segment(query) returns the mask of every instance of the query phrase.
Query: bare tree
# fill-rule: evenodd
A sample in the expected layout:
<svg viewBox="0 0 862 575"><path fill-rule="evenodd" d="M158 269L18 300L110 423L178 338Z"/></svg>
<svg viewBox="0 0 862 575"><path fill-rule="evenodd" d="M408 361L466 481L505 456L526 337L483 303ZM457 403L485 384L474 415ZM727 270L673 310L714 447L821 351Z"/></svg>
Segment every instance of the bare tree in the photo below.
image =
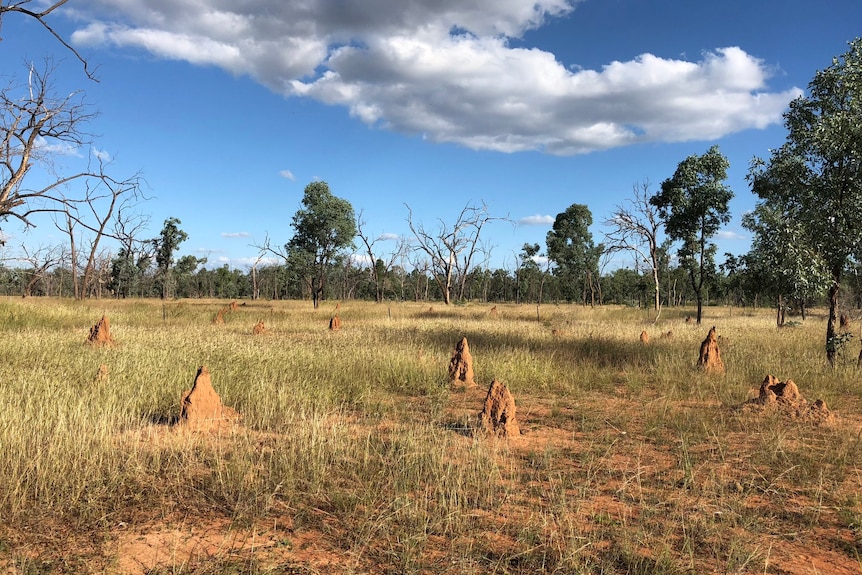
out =
<svg viewBox="0 0 862 575"><path fill-rule="evenodd" d="M129 240L126 235L115 235L116 231L132 227L141 218L136 214L129 214L129 210L136 206L141 199L137 177L121 182L107 177L93 181L85 181L85 190L84 197L80 199L63 199L65 225L61 227L55 220L55 226L69 236L73 286L75 297L81 299L88 296L98 287L94 283L94 278L99 250L103 238L107 237L117 240L125 247ZM78 226L91 234L88 244L87 258L80 284L78 280L78 254L75 234ZM107 225L112 222L113 226L110 230Z"/></svg>
<svg viewBox="0 0 862 575"><path fill-rule="evenodd" d="M478 254L488 255L489 251L480 241L480 235L484 226L491 221L505 218L496 218L489 215L486 205L483 203L479 206L466 205L461 211L455 222L451 227L442 220L438 220L439 224L436 230L429 231L420 223L414 223L412 210L408 205L408 224L417 241L416 248L430 257L430 269L436 282L441 290L445 304L450 304L453 283L458 277L458 298L463 299L468 273L472 266L474 257Z"/></svg>
<svg viewBox="0 0 862 575"><path fill-rule="evenodd" d="M655 288L654 307L657 321L661 313L660 280L659 276L660 264L660 245L658 241L658 235L661 224L657 208L650 203L649 180L633 186L633 197L627 200L625 204L617 206L611 216L603 224L611 230L605 234L607 254L623 251L629 251L651 271Z"/></svg>
<svg viewBox="0 0 862 575"><path fill-rule="evenodd" d="M5 14L17 14L34 19L58 41L61 45L75 56L83 65L85 73L91 80L96 80L93 71L90 70L87 60L82 57L80 53L58 34L55 30L48 22L48 16L57 9L61 7L69 1L67 0L60 0L51 3L46 7L39 11L29 9L27 6L31 4L32 0L0 0L0 28L2 28Z"/></svg>
<svg viewBox="0 0 862 575"><path fill-rule="evenodd" d="M95 166L90 162L84 169L71 175L55 176L54 162L58 154L91 144L91 135L85 131L85 124L95 116L85 104L81 93L75 92L66 96L56 97L52 94L51 75L55 69L49 60L43 71L30 66L27 85L8 87L0 91L0 218L12 217L18 219L26 226L34 226L30 216L39 212L64 213L77 201L67 198L64 192L72 183L85 182L86 196L76 202L89 203L91 191L105 187L112 190L137 190L139 183L138 174L126 180L115 179L105 172L106 164L100 159ZM26 185L34 166L39 166L50 176L47 185L33 188Z"/></svg>
<svg viewBox="0 0 862 575"><path fill-rule="evenodd" d="M384 260L381 253L375 250L375 245L382 241L386 241L392 238L380 235L373 239L363 228L366 222L362 220L363 212L359 212L357 219L357 234L364 244L369 260L370 273L376 288L376 302L381 303L383 299L386 275L403 256L407 248L407 241L400 235L396 240L395 249L389 252L388 258Z"/></svg>
<svg viewBox="0 0 862 575"><path fill-rule="evenodd" d="M65 255L61 246L41 246L33 250L28 249L25 245L21 245L23 256L18 259L30 265L29 277L23 287L22 296L25 297L32 295L32 291L39 281L44 279L47 272L60 263L65 259Z"/></svg>

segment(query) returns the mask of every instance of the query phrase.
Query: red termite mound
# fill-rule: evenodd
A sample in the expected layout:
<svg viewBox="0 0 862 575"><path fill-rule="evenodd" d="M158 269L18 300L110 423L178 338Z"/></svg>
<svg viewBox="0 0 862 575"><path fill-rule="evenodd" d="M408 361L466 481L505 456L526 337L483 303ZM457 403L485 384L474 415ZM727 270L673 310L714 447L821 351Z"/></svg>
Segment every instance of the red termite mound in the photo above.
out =
<svg viewBox="0 0 862 575"><path fill-rule="evenodd" d="M329 324L329 329L333 331L339 330L341 327L341 321L338 315L335 315L331 317Z"/></svg>
<svg viewBox="0 0 862 575"><path fill-rule="evenodd" d="M472 386L476 384L474 377L473 360L466 337L464 337L455 345L455 352L450 360L448 374L453 383L459 383L468 386Z"/></svg>
<svg viewBox="0 0 862 575"><path fill-rule="evenodd" d="M109 321L106 315L103 315L101 319L94 326L90 328L89 334L87 339L87 343L99 346L112 345L115 343L110 333L110 328Z"/></svg>
<svg viewBox="0 0 862 575"><path fill-rule="evenodd" d="M725 374L725 367L721 357L714 325L708 333L707 338L702 342L697 366L707 373L720 374Z"/></svg>
<svg viewBox="0 0 862 575"><path fill-rule="evenodd" d="M795 382L789 378L783 382L769 373L763 380L757 397L749 401L747 406L763 410L777 410L790 418L808 420L818 424L828 424L834 422L836 417L828 408L823 400L818 399L811 404L804 398Z"/></svg>
<svg viewBox="0 0 862 575"><path fill-rule="evenodd" d="M207 367L203 365L198 370L192 388L188 391L184 392L181 399L180 425L196 431L203 431L215 429L222 425L227 424L238 419L240 415L231 408L223 405L219 396L213 388L209 371Z"/></svg>
<svg viewBox="0 0 862 575"><path fill-rule="evenodd" d="M485 400L483 409L479 416L479 422L481 427L486 433L495 435L499 437L516 437L520 435L520 428L516 418L516 409L514 399L507 386L494 379L490 386Z"/></svg>

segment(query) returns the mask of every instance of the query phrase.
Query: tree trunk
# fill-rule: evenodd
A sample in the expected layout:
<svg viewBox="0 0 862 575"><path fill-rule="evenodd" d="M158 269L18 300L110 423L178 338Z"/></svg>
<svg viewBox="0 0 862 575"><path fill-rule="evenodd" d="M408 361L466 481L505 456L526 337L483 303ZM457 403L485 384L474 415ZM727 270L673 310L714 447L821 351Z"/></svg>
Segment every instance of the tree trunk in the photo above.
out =
<svg viewBox="0 0 862 575"><path fill-rule="evenodd" d="M702 316L703 297L699 292L696 297L697 303L697 307L696 324L699 325L701 324Z"/></svg>
<svg viewBox="0 0 862 575"><path fill-rule="evenodd" d="M777 307L776 324L778 328L783 327L785 318L783 295L779 295L777 302Z"/></svg>
<svg viewBox="0 0 862 575"><path fill-rule="evenodd" d="M837 315L840 275L833 272L833 282L828 291L829 301L829 314L827 323L826 340L826 357L831 367L834 368L837 349L835 345L835 326L838 318Z"/></svg>

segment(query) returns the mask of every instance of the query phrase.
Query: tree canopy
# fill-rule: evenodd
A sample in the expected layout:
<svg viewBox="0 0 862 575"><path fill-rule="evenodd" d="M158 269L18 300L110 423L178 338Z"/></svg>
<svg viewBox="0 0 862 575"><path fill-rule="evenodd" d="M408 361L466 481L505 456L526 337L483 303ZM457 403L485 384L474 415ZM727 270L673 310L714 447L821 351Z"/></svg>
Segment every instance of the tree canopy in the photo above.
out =
<svg viewBox="0 0 862 575"><path fill-rule="evenodd" d="M556 265L554 273L565 286L563 290L569 300L574 300L579 295L582 302L587 303L588 294L592 304L594 300L595 282L598 271L598 261L603 248L595 245L589 227L592 223L592 214L585 204L572 204L563 212L556 216L552 229L546 236L547 255Z"/></svg>
<svg viewBox="0 0 862 575"><path fill-rule="evenodd" d="M352 246L357 230L353 207L347 200L334 196L326 182L316 181L307 185L304 191L302 206L293 217L292 226L295 232L293 237L285 247L289 262L293 264L309 286L314 307L318 307L324 290L328 266L347 248Z"/></svg>
<svg viewBox="0 0 862 575"><path fill-rule="evenodd" d="M817 72L808 86L809 96L801 96L792 102L784 115L784 124L788 131L785 143L772 152L768 160L755 159L748 173L754 194L782 210L784 217L799 224L808 244L823 257L831 275L829 291L830 312L827 324L826 349L827 360L834 365L835 355L835 326L838 316L838 296L842 275L853 255L862 252L862 39L858 38L849 43L849 51L833 59L831 66Z"/></svg>
<svg viewBox="0 0 862 575"><path fill-rule="evenodd" d="M702 155L692 155L680 162L673 176L662 182L661 191L650 199L650 203L657 207L668 237L681 243L678 252L680 263L686 270L697 300L697 323L701 324L704 286L715 273L715 261L716 245L710 241L723 224L730 222L729 203L734 193L725 183L729 162L716 145Z"/></svg>

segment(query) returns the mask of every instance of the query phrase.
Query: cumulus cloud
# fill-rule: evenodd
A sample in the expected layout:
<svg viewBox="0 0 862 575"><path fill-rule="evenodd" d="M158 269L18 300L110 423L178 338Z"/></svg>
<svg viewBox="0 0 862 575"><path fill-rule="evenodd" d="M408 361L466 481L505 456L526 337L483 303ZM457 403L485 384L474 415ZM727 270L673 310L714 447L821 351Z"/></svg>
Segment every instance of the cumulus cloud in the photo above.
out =
<svg viewBox="0 0 862 575"><path fill-rule="evenodd" d="M247 232L223 232L219 235L224 238L246 238L251 235Z"/></svg>
<svg viewBox="0 0 862 575"><path fill-rule="evenodd" d="M280 176L291 181L295 181L295 177L293 173L289 170L281 170L279 173Z"/></svg>
<svg viewBox="0 0 862 575"><path fill-rule="evenodd" d="M523 217L517 220L517 224L520 225L539 226L552 225L555 219L553 216L547 215L541 215L537 214L532 216Z"/></svg>
<svg viewBox="0 0 862 575"><path fill-rule="evenodd" d="M223 0L92 0L77 13L84 23L71 37L77 45L105 45L145 50L158 57L217 67L238 75L247 75L279 93L346 107L354 117L369 125L477 149L510 152L538 150L557 155L571 155L639 143L714 139L745 129L762 128L779 121L789 101L803 92L798 87L777 93L768 91L769 66L738 47L718 47L693 60L663 58L647 53L592 69L568 66L551 53L535 48L511 47L508 41L574 11L577 0L314 0L303 2L256 0L228 3Z"/></svg>

